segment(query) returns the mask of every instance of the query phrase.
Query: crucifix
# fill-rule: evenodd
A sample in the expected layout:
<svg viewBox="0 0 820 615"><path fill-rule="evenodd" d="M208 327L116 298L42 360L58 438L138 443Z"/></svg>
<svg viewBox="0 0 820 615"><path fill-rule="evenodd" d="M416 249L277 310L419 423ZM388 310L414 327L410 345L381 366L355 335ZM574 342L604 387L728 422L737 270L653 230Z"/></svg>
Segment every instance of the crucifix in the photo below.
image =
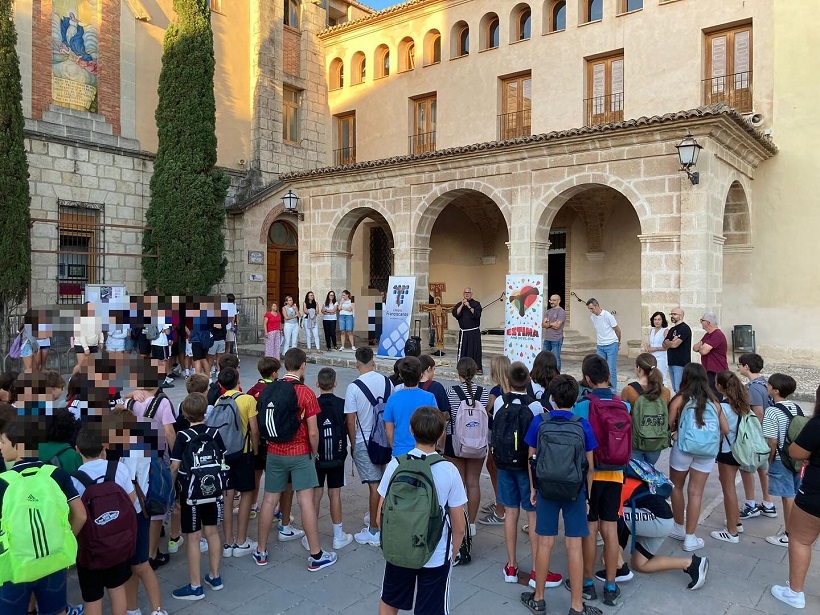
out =
<svg viewBox="0 0 820 615"><path fill-rule="evenodd" d="M436 339L435 346L440 352L444 347L444 334L447 327L447 319L450 312L455 304L442 304L442 295L446 288L446 283L430 283L428 286L430 295L433 297L433 303L424 303L420 304L420 309L430 315L432 329L434 330Z"/></svg>

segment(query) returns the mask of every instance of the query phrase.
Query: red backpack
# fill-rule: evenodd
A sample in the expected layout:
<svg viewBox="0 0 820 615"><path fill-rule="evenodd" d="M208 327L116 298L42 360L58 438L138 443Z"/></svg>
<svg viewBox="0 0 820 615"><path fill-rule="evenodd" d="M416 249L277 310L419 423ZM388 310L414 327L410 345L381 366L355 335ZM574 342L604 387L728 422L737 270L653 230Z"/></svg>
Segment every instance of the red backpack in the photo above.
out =
<svg viewBox="0 0 820 615"><path fill-rule="evenodd" d="M631 457L632 433L632 424L631 417L623 401L616 394L610 399L603 399L588 393L585 397L589 402L589 421L598 444L594 452L595 469L622 469L629 461Z"/></svg>
<svg viewBox="0 0 820 615"><path fill-rule="evenodd" d="M73 476L86 488L81 499L87 510L88 518L78 537L78 563L85 568L95 570L107 569L130 560L135 553L137 533L137 517L134 505L125 490L115 481L118 461L108 460L105 476L93 481L84 471L79 471Z"/></svg>

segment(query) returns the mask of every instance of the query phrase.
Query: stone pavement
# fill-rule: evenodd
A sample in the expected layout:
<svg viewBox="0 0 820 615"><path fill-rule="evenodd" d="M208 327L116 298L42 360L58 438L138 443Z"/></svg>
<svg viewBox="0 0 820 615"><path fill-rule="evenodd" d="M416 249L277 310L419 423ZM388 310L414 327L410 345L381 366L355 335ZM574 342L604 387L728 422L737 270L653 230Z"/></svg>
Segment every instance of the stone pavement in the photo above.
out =
<svg viewBox="0 0 820 615"><path fill-rule="evenodd" d="M384 563L379 549L354 543L338 551L338 564L315 573L307 572L306 553L299 541L269 544L270 559L267 567L256 567L251 557L223 559L221 573L226 588L216 593L206 588L205 599L198 602L176 601L170 591L188 582L184 549L159 571L165 610L186 615L209 615L217 613L239 613L243 615L317 615L334 614L357 615L377 612ZM797 612L770 597L770 586L788 581L787 550L767 544L764 538L782 529L782 519L755 518L746 522L740 545L734 545L711 540L709 531L723 528L724 516L716 469L708 481L704 497L702 521L697 533L707 542L700 554L711 559L707 584L695 593L685 589L689 578L679 571L644 575L636 573L632 581L621 584L623 602L615 608L600 605L605 614L714 615L783 614ZM506 558L502 526L480 526L473 542L473 563L453 570L451 590L451 610L454 615L492 615L527 612L518 597L527 587L504 583L501 570ZM366 508L366 490L347 464L348 485L343 491L344 526L347 533L359 531ZM818 543L806 585L807 600L806 613L820 613L820 547ZM563 614L569 610L569 593L562 588L547 590L548 614ZM323 545L329 549L332 530L327 503L324 499L319 524ZM566 554L562 537L557 538L550 569L565 574ZM521 571L529 570L531 562L527 537L518 531L518 554ZM256 379L255 358L248 356L241 363L242 384L248 388ZM343 396L347 385L356 377L356 370L337 368L338 395ZM678 542L668 538L661 554L688 557ZM69 596L72 603L81 601L74 573L69 576ZM176 387L167 391L174 402L184 398L184 383L178 379ZM493 497L488 475L482 475L482 503ZM313 386L319 367L309 364L306 382ZM145 615L151 613L141 591L140 604ZM665 452L658 466L666 469L668 456ZM294 506L295 525L300 526L298 506ZM256 521L252 521L249 536L256 536ZM207 557L202 556L203 574L207 571Z"/></svg>

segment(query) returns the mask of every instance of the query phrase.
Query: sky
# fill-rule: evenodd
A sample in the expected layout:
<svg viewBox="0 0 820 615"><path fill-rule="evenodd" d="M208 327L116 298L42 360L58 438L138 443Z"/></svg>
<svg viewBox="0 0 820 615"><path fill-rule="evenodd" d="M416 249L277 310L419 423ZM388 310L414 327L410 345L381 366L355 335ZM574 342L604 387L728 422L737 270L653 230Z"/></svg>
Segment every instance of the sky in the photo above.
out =
<svg viewBox="0 0 820 615"><path fill-rule="evenodd" d="M379 10L399 4L407 0L362 0L362 3L375 9Z"/></svg>

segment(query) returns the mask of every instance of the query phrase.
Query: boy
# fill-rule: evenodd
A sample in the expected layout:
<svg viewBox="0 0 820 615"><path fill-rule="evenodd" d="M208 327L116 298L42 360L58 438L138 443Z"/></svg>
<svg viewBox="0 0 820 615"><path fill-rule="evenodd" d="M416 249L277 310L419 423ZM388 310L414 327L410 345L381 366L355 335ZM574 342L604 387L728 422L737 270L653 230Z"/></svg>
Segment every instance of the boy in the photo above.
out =
<svg viewBox="0 0 820 615"><path fill-rule="evenodd" d="M788 548L789 540L788 534L790 513L793 507L794 499L801 482L800 474L794 474L785 467L779 457L779 449L783 446L791 419L802 413L798 406L787 399L796 389L796 381L790 376L776 372L769 377L767 388L774 405L766 408L762 424L764 436L770 447L768 478L768 496L780 496L783 506L784 530L782 534L767 537L766 541L770 544ZM765 516L777 516L768 514Z"/></svg>
<svg viewBox="0 0 820 615"><path fill-rule="evenodd" d="M213 406L221 395L224 395L226 390L219 382L217 373L217 376L214 381L209 383L209 387L207 393L208 402L210 406ZM218 365L219 371L221 371L228 368L239 369L239 363L237 355L222 354L216 364Z"/></svg>
<svg viewBox="0 0 820 615"><path fill-rule="evenodd" d="M386 404L384 416L387 438L392 447L394 456L402 455L414 448L414 440L410 428L410 418L419 407L426 406L437 407L436 397L431 393L418 388L418 384L421 376L421 364L418 358L410 356L402 360L399 366L399 374L404 385L402 389L391 395Z"/></svg>
<svg viewBox="0 0 820 615"><path fill-rule="evenodd" d="M415 613L419 615L438 615L449 613L449 580L453 557L457 553L463 540L466 527L464 508L468 498L456 466L440 457L430 469L437 494L439 506L447 509L448 513L445 517L445 528L433 554L422 568L414 569L396 566L386 561L379 611L379 615L396 615L399 610L413 611L415 594ZM407 454L412 457L421 458L436 454L436 444L443 434L446 425L444 416L434 404L416 409L409 421L415 445ZM380 499L378 513L380 518L383 502L388 493L393 475L399 467L399 460L395 457L387 466L378 488Z"/></svg>
<svg viewBox="0 0 820 615"><path fill-rule="evenodd" d="M208 404L205 395L201 393L192 393L183 400L181 407L183 413L192 426L179 433L171 453L171 473L182 487L180 495L181 517L181 530L186 536L189 578L188 584L171 592L174 598L182 600L200 600L204 598L204 591L200 581L200 538L203 533L207 539L210 569L203 580L215 592L224 588L219 571L222 553L217 525L218 517L218 501L196 504L187 504L186 497L189 484L193 477L186 473L191 469L182 467L182 462L185 457L187 448L192 440L213 441L217 453L224 454L224 445L217 430L206 426L203 421ZM221 499L221 493L217 493L214 498ZM210 446L205 442L202 446Z"/></svg>
<svg viewBox="0 0 820 615"><path fill-rule="evenodd" d="M531 486L530 502L536 509L536 520L530 522L530 527L536 527L534 532L537 543L534 556L536 577L534 593L526 592L521 595L522 602L533 612L545 612L544 583L547 579L551 554L558 531L558 517L560 512L563 518L566 550L567 550L571 605L568 615L601 615L601 610L587 605L582 601L584 552L582 541L587 539L591 533L587 521L587 495L593 487L593 451L598 445L589 422L583 418L577 418L584 435L584 450L587 468L580 492L575 500L571 502L550 500L543 497L533 476L534 468L530 464ZM545 421L566 423L577 420L572 410L578 391L578 384L571 376L558 375L549 384L550 406L557 409L536 416L531 424L525 439L528 446L530 459L536 459L548 452L539 448L539 430Z"/></svg>
<svg viewBox="0 0 820 615"><path fill-rule="evenodd" d="M40 613L53 615L83 615L83 606L67 608L66 570L74 561L76 554L76 538L71 546L66 539L65 545L72 548L63 553L49 553L54 559L54 571L31 581L14 583L6 579L0 579L0 602L3 606L3 615L25 615L29 610L30 596L35 596ZM4 512L8 514L14 503L5 501L6 493L14 489L19 490L21 485L13 486L21 481L8 473L21 473L26 470L45 468L47 472L51 467L37 460L35 453L37 426L18 417L14 408L7 404L0 404L0 455L5 462L4 473L0 475L0 521ZM76 537L86 522L87 514L69 475L56 467L50 474L51 483L45 488L52 495L55 502L66 502L71 533ZM47 537L64 529L46 525L45 530ZM11 545L9 556L16 555L15 545ZM31 528L20 528L23 534L28 533ZM22 480L35 480L34 476L29 475Z"/></svg>

